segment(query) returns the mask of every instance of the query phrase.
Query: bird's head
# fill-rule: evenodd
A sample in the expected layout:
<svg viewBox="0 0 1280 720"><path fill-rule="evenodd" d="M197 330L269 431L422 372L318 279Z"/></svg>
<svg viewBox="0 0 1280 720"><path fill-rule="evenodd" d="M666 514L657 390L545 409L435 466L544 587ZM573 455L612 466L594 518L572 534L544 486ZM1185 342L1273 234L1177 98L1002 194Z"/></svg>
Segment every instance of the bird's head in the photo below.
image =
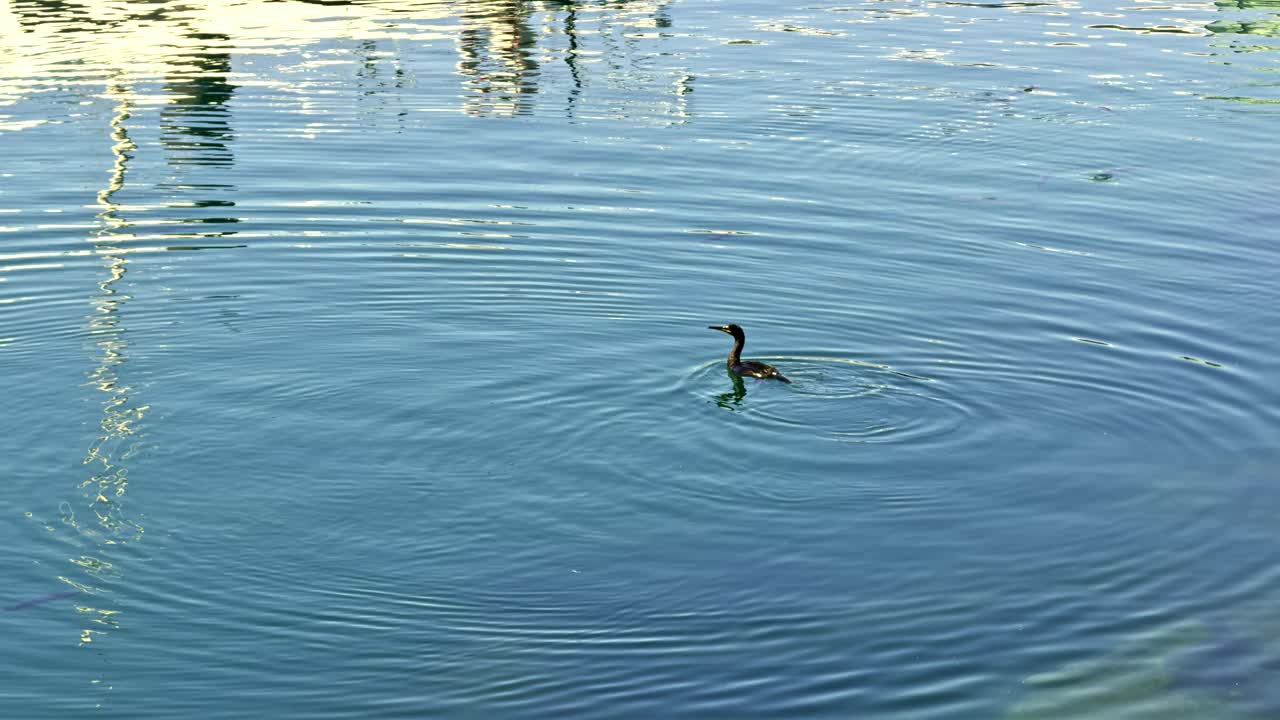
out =
<svg viewBox="0 0 1280 720"><path fill-rule="evenodd" d="M728 325L708 326L708 329L717 330L731 335L736 339L744 338L744 332L742 328L735 324L726 324Z"/></svg>

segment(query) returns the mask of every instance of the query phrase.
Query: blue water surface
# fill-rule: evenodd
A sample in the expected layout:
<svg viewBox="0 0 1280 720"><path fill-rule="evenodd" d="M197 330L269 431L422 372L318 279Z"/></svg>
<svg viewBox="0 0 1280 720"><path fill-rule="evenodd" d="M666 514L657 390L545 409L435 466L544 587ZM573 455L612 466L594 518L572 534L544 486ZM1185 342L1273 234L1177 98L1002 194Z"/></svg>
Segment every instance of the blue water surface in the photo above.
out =
<svg viewBox="0 0 1280 720"><path fill-rule="evenodd" d="M1280 447L1278 128L1280 113L1280 6L1272 0L1201 2L861 0L807 4L756 1L159 2L7 0L0 16L0 344L6 407L1 413L0 718L1160 718L1280 717ZM729 376L725 322L747 328L746 355L778 366L792 385Z"/></svg>

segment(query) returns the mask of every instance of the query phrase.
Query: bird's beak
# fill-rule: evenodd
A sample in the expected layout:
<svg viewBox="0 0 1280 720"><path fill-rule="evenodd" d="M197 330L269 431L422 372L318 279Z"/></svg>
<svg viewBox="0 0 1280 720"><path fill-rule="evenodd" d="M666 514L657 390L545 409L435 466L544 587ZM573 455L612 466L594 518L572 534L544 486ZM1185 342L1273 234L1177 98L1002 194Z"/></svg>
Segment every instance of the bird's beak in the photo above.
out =
<svg viewBox="0 0 1280 720"><path fill-rule="evenodd" d="M708 326L708 329L716 330L728 333L727 326Z"/></svg>

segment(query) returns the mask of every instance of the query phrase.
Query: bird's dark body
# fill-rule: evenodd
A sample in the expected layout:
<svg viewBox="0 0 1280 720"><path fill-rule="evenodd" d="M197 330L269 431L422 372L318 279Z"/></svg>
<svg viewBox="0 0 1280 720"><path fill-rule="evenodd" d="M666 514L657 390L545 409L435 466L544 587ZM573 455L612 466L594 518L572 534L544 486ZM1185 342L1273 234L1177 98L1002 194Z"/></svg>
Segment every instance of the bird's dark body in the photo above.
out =
<svg viewBox="0 0 1280 720"><path fill-rule="evenodd" d="M708 328L721 331L733 336L736 341L727 361L727 366L730 371L740 376L767 379L775 379L788 384L792 382L779 372L775 367L762 362L750 360L741 360L740 356L745 342L745 334L742 328L735 324L720 326L708 326Z"/></svg>
<svg viewBox="0 0 1280 720"><path fill-rule="evenodd" d="M738 363L728 365L729 369L740 376L767 379L777 379L785 383L790 383L790 380L785 377L774 367L765 363L754 361L742 361Z"/></svg>

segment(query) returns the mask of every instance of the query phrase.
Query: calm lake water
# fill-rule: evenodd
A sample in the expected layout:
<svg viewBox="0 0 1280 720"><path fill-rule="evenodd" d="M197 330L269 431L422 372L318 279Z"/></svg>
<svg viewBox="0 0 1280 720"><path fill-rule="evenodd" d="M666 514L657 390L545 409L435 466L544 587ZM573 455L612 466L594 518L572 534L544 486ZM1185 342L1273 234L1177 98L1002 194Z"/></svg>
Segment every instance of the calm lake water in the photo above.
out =
<svg viewBox="0 0 1280 720"><path fill-rule="evenodd" d="M1280 717L1280 283L1280 152L1280 5L1275 0L967 2L933 0L588 2L148 2L0 0L0 359L7 405L1 420L0 718L1134 718L1231 720ZM775 363L794 383L733 380L723 366L731 340L707 325L744 325L749 356Z"/></svg>

